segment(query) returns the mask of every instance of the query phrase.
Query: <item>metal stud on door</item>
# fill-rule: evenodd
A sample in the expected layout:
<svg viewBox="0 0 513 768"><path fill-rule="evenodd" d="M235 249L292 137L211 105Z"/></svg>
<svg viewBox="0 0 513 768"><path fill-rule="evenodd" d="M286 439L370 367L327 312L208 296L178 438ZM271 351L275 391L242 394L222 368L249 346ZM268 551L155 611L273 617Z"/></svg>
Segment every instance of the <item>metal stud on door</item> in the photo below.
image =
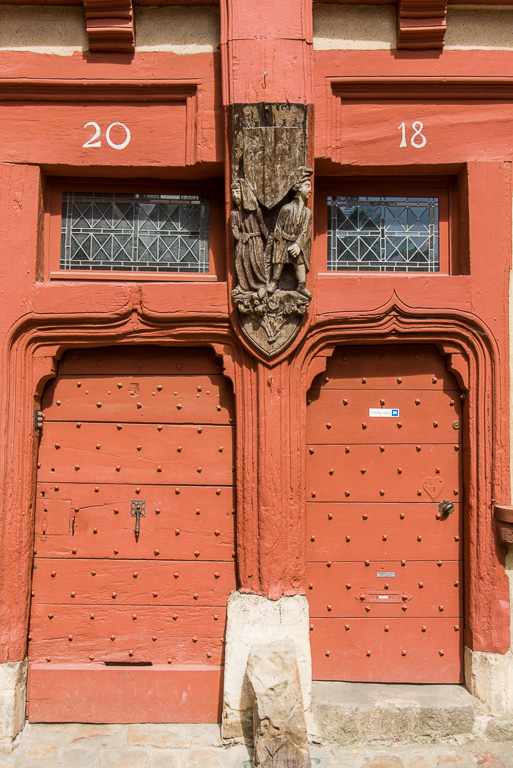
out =
<svg viewBox="0 0 513 768"><path fill-rule="evenodd" d="M314 678L382 682L456 683L462 681L462 546L460 481L462 400L455 381L436 349L427 346L409 347L357 347L338 349L308 394L307 425L307 592L310 604Z"/></svg>
<svg viewBox="0 0 513 768"><path fill-rule="evenodd" d="M44 420L38 462L35 550L29 653L30 671L28 712L31 721L70 720L99 722L162 721L218 721L226 599L234 589L233 403L230 388L211 352L204 350L146 348L69 351L63 356L57 378L48 386L43 399ZM158 693L148 698L148 689Z"/></svg>

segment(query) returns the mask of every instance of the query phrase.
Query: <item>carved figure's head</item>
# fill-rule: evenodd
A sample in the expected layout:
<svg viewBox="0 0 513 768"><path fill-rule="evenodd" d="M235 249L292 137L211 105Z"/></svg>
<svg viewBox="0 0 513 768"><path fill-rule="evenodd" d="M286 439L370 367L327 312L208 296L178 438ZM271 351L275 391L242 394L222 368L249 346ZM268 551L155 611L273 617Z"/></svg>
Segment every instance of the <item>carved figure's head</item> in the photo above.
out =
<svg viewBox="0 0 513 768"><path fill-rule="evenodd" d="M231 186L232 199L236 206L240 206L242 201L242 194L240 182L241 181L237 180Z"/></svg>
<svg viewBox="0 0 513 768"><path fill-rule="evenodd" d="M309 199L311 192L311 181L310 179L313 173L313 169L306 166L300 166L297 171L297 179L292 188L295 193L300 195L305 202Z"/></svg>
<svg viewBox="0 0 513 768"><path fill-rule="evenodd" d="M254 192L250 184L243 178L239 178L234 181L231 188L232 192L232 197L236 205L238 206L242 203L243 210L252 211L258 210L258 202Z"/></svg>
<svg viewBox="0 0 513 768"><path fill-rule="evenodd" d="M299 185L296 193L306 202L309 198L312 190L311 186L311 182L308 180Z"/></svg>

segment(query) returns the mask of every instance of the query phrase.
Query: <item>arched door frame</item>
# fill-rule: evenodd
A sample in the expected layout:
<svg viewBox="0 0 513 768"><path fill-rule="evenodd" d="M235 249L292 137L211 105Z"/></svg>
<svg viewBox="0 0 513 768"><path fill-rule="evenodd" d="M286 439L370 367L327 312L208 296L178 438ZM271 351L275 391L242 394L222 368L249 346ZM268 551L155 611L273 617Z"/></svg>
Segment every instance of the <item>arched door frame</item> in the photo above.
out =
<svg viewBox="0 0 513 768"><path fill-rule="evenodd" d="M465 500L466 644L471 650L504 653L509 647L509 614L508 581L504 571L505 548L497 541L493 523L493 502L509 503L509 419L500 417L500 405L507 402L507 375L498 368L499 352L492 332L473 315L450 310L431 311L408 307L394 294L385 306L360 314L338 313L315 322L291 356L278 365L260 365L239 344L226 317L197 317L186 323L145 316L138 308L130 308L120 315L43 317L34 315L14 328L2 357L8 380L4 436L8 458L4 481L5 512L1 518L5 557L1 607L7 643L1 661L20 661L26 654L34 526L34 497L38 437L32 423L45 383L55 375L58 359L66 348L120 344L141 344L209 346L224 360L225 372L234 385L237 431L237 538L239 583L241 591L271 596L273 600L284 594L304 594L304 559L306 495L304 485L305 465L306 393L314 377L322 371L335 346L346 344L420 343L435 344L446 357L447 364L466 393ZM265 530L274 511L259 504L254 484L263 482L243 459L254 449L253 438L258 425L258 392L275 387L279 375L286 385L289 408L295 419L287 417L294 477L303 478L292 490L287 477L287 507L282 516L289 531L294 531L287 550L286 563L279 563L278 580L266 565L266 554L254 530ZM273 585L273 596L261 586L269 582Z"/></svg>
<svg viewBox="0 0 513 768"><path fill-rule="evenodd" d="M357 316L341 313L318 324L311 330L298 355L297 364L302 373L300 387L305 394L316 375L325 370L327 359L339 345L394 344L416 343L434 344L445 357L448 370L455 375L462 390L466 393L463 470L465 500L464 507L465 625L464 642L470 650L505 653L510 645L508 582L504 569L505 549L497 540L493 519L493 502L509 498L509 418L501 418L500 404L508 403L505 376L498 372L499 351L492 332L473 315L450 310L432 311L408 307L395 294L384 307ZM306 396L300 402L302 424L306 424Z"/></svg>
<svg viewBox="0 0 513 768"><path fill-rule="evenodd" d="M110 346L116 344L203 347L209 347L224 360L226 376L231 379L235 394L239 368L237 345L228 322L206 323L204 319L171 324L166 318L158 322L146 317L136 309L130 308L122 317L107 315L95 318L62 316L58 318L32 317L14 328L3 356L3 365L8 377L7 396L3 412L7 414L3 432L7 452L6 469L3 479L4 493L4 511L0 521L4 561L0 608L5 644L0 662L19 661L26 657L31 585L31 575L34 541L36 464L38 448L38 432L35 423L45 385L56 375L59 360L66 349ZM240 410L240 398L235 397L236 412Z"/></svg>

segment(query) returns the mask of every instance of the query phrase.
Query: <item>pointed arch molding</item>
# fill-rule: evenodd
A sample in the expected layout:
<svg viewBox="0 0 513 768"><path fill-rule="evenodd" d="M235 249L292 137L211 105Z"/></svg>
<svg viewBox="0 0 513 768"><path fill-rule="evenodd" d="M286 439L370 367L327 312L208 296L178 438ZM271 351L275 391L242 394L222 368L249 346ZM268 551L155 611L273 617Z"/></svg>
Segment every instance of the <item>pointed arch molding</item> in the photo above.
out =
<svg viewBox="0 0 513 768"><path fill-rule="evenodd" d="M132 0L83 0L90 52L119 52L133 53L135 49L134 17Z"/></svg>
<svg viewBox="0 0 513 768"><path fill-rule="evenodd" d="M388 304L376 310L358 315L337 316L316 326L303 345L298 363L303 376L303 391L311 386L314 377L325 369L327 360L339 345L398 343L426 343L435 345L446 358L447 367L456 377L461 388L466 392L463 478L465 487L464 544L466 606L465 611L465 644L472 649L505 654L510 644L508 581L504 569L505 549L497 538L493 517L494 500L509 504L509 427L507 418L501 418L500 405L508 402L505 375L500 376L499 351L493 334L476 316L451 310L433 311L408 307L395 294ZM303 418L306 425L306 398L302 397Z"/></svg>
<svg viewBox="0 0 513 768"><path fill-rule="evenodd" d="M196 317L188 322L173 322L163 318L159 322L143 316L139 307L129 306L122 314L115 317L109 314L83 317L64 317L31 316L12 329L10 339L2 354L2 368L8 375L5 399L1 404L2 413L6 415L2 433L5 443L6 460L4 473L0 480L3 491L3 508L0 517L0 534L4 543L2 578L0 582L0 623L4 629L0 651L0 662L18 661L26 657L34 534L34 495L39 434L34 427L34 410L39 408L45 384L56 375L59 359L67 348L98 347L120 344L209 347L223 360L224 374L231 379L236 391L240 368L239 353L230 325L224 320ZM240 418L241 404L236 398L236 419Z"/></svg>
<svg viewBox="0 0 513 768"><path fill-rule="evenodd" d="M465 553L467 606L465 644L475 650L503 653L509 648L508 584L503 565L505 549L495 538L492 503L509 504L509 427L507 418L500 419L499 404L508 402L506 376L498 364L499 350L492 333L475 316L453 310L433 311L409 307L394 294L386 305L370 311L326 317L312 325L292 356L273 368L261 365L240 345L227 318L198 316L182 322L147 317L135 301L117 316L107 315L53 318L32 315L13 329L1 362L9 378L3 410L6 416L3 432L8 459L3 480L4 508L0 523L5 542L3 576L0 586L0 621L5 629L1 661L16 661L25 657L29 608L34 517L33 513L38 439L32 420L45 384L56 372L56 364L64 349L122 344L209 346L223 359L225 372L234 385L237 429L237 538L239 585L240 591L266 595L275 600L282 595L304 593L305 494L306 394L314 375L323 370L327 359L340 344L427 343L436 345L468 393L466 398ZM277 481L268 449L279 455L282 479ZM276 539L286 542L286 555L275 557Z"/></svg>

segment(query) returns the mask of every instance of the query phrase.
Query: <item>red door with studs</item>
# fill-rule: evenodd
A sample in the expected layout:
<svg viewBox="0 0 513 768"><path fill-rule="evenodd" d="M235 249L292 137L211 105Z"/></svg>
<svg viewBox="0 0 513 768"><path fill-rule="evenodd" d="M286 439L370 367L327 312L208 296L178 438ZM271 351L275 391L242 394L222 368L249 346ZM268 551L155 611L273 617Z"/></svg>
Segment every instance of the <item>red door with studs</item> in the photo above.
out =
<svg viewBox="0 0 513 768"><path fill-rule="evenodd" d="M215 722L219 721L226 605L228 595L235 589L233 456L234 444L233 396L213 354L209 350L154 347L121 347L66 352L60 364L57 376L46 389L43 400L44 422L38 460L34 570L30 625L28 711L30 721L135 722Z"/></svg>
<svg viewBox="0 0 513 768"><path fill-rule="evenodd" d="M462 558L461 423L462 397L454 377L446 369L443 358L433 346L339 347L328 363L326 373L318 376L308 394L307 419L307 592L310 602L313 679L377 682L430 683L462 683Z"/></svg>

